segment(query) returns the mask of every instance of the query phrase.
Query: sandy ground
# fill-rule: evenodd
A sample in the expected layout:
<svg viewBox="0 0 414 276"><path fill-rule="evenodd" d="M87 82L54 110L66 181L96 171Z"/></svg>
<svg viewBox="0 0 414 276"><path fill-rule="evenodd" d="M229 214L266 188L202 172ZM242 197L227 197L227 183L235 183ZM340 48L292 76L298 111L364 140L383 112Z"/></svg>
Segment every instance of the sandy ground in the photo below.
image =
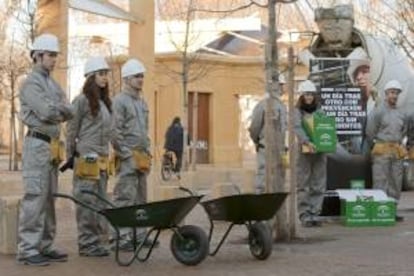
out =
<svg viewBox="0 0 414 276"><path fill-rule="evenodd" d="M92 258L80 257L77 252L76 233L76 223L74 215L74 206L71 202L61 199L57 200L58 229L56 245L69 253L69 261L65 263L56 263L46 267L30 267L16 264L14 255L0 255L0 276L29 275L78 275L116 275L120 276L129 275L190 275L291 275L341 275L351 276L372 275L381 276L414 275L414 263L413 259L414 251L414 192L404 192L399 208L399 213L405 216L405 221L392 227L364 227L360 228L346 227L337 222L326 223L320 228L303 228L299 227L296 239L290 242L274 244L272 254L267 261L259 261L253 258L247 244L241 242L247 234L245 227L236 227L230 234L229 238L215 257L209 257L197 266L193 267L184 266L175 260L170 250L170 243L171 231L162 231L160 247L156 248L148 261L144 263L135 262L130 267L121 267L115 262L114 255L102 258ZM0 195L15 194L21 190L20 173L15 173L0 171ZM196 224L208 232L208 220L202 208L198 206L186 217L185 224ZM220 235L224 234L226 223L218 223L212 246L216 244ZM62 179L64 191L70 192L70 176L65 175Z"/></svg>

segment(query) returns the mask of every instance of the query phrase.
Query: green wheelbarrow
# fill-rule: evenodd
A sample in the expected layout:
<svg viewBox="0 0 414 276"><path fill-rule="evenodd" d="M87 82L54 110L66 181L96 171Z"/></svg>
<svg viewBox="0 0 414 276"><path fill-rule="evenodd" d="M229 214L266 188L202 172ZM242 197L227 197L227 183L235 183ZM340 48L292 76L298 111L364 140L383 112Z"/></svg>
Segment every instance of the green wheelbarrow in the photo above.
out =
<svg viewBox="0 0 414 276"><path fill-rule="evenodd" d="M248 232L248 241L251 254L257 259L264 260L271 256L273 243L271 230L268 224L264 222L272 218L279 209L284 201L288 193L280 192L278 193L256 194L241 194L223 197L207 201L201 203L209 217L210 225L208 240L210 245L213 234L214 226L214 221L222 221L231 222L217 246L209 255L214 256L218 252L234 225L246 225Z"/></svg>
<svg viewBox="0 0 414 276"><path fill-rule="evenodd" d="M135 259L143 263L149 258L162 230L169 229L173 231L170 244L170 248L175 259L182 264L191 266L196 265L203 261L207 257L209 250L209 245L207 236L203 229L197 226L191 225L178 226L184 218L194 207L200 200L203 196L191 196L137 205L125 207L116 207L113 203L93 192L87 191L83 193L91 194L112 208L100 210L73 197L65 194L57 193L53 196L69 199L78 204L105 217L112 226L116 233L115 254L115 258L118 264L122 266L129 266ZM132 228L134 251L130 257L126 260L121 259L119 252L120 228ZM151 228L147 232L143 241L137 242L136 228L140 227ZM151 245L144 253L144 245L153 232L155 236Z"/></svg>

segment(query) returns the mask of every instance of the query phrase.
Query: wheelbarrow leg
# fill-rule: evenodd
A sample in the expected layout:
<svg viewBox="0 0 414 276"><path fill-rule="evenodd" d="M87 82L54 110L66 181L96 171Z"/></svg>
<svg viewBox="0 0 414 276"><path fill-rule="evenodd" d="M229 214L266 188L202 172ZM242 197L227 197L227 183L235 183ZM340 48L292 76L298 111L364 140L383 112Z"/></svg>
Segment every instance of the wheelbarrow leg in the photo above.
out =
<svg viewBox="0 0 414 276"><path fill-rule="evenodd" d="M143 244L137 248L135 250L136 244L136 240L134 243L133 241L134 249L134 253L132 256L132 257L125 261L121 260L119 253L120 249L119 248L119 240L121 239L121 235L119 231L118 227L114 227L116 235L115 244L115 259L119 266L130 266L135 259L138 259L139 250L140 251ZM135 228L132 232L133 237L135 238L136 235Z"/></svg>
<svg viewBox="0 0 414 276"><path fill-rule="evenodd" d="M224 235L217 246L213 252L209 253L210 256L215 256L221 247L231 230L235 224L233 223L231 223ZM211 241L212 231L212 227L209 229L211 230L209 236L209 242Z"/></svg>
<svg viewBox="0 0 414 276"><path fill-rule="evenodd" d="M158 239L159 235L161 231L160 229L156 229L152 228L145 236L145 237L140 244L137 250L135 255L137 259L141 262L145 262L149 258L156 243ZM153 231L156 231L156 233L152 243L145 256L142 259L139 255L139 253L143 247L145 243L145 242L150 236Z"/></svg>
<svg viewBox="0 0 414 276"><path fill-rule="evenodd" d="M114 227L115 233L116 231L115 246L115 259L118 264L118 265L123 266L127 266L131 265L135 258L135 253L134 256L132 258L126 261L121 260L121 259L119 255L120 248L119 250L120 234L119 229L116 227Z"/></svg>

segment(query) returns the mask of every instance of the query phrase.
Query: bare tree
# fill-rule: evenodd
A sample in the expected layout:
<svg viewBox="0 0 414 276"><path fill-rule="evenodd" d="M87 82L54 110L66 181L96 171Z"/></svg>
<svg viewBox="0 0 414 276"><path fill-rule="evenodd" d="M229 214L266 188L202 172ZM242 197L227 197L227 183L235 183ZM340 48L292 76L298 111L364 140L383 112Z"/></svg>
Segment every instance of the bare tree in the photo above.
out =
<svg viewBox="0 0 414 276"><path fill-rule="evenodd" d="M200 52L195 52L189 47L196 43L199 38L197 33L194 29L194 23L195 19L211 18L212 14L219 14L218 21L231 14L239 14L243 11L254 6L266 7L260 1L246 0L236 0L226 1L212 0L202 1L198 0L178 1L172 1L158 0L157 4L158 10L158 17L167 20L174 20L181 19L185 23L184 33L184 37L182 41L174 41L173 37L170 42L174 44L175 50L181 54L181 71L175 71L167 66L164 67L166 74L174 79L179 76L182 87L182 111L184 134L184 153L183 158L184 168L187 169L189 164L189 153L187 145L188 133L189 128L188 123L188 116L189 112L188 107L188 84L203 77L213 70L213 65L200 62L201 58ZM192 151L191 166L194 171L196 166L197 122L197 103L193 103L193 119L192 132L189 137L192 137ZM168 31L172 37L172 31ZM197 99L196 95L193 99Z"/></svg>
<svg viewBox="0 0 414 276"><path fill-rule="evenodd" d="M5 92L3 99L7 100L10 104L10 146L11 148L9 157L9 170L18 170L19 154L18 139L20 135L18 135L17 117L16 116L18 111L17 108L18 89L20 78L26 74L30 64L27 55L26 49L22 47L18 47L13 39L10 43L7 48L6 58L0 61L0 75L3 76L1 84L0 84Z"/></svg>
<svg viewBox="0 0 414 276"><path fill-rule="evenodd" d="M276 115L274 107L276 99L280 97L279 76L279 60L277 40L276 7L277 3L285 4L294 2L297 0L269 0L268 5L268 32L265 56L266 84L266 91L268 95L265 112L265 137L266 151L265 155L266 163L266 186L268 192L286 192L285 173L282 164L281 158L284 144L283 137L280 126L281 124L280 118ZM275 222L273 225L273 229L276 235L277 240L291 240L288 221L288 207L285 202L277 213ZM293 208L289 211L294 212ZM291 224L295 222L290 221Z"/></svg>
<svg viewBox="0 0 414 276"><path fill-rule="evenodd" d="M0 74L1 78L0 88L2 92L2 99L9 103L10 117L10 121L9 142L10 146L9 157L9 170L18 170L18 166L20 158L19 153L22 137L22 125L18 123L17 116L18 111L17 104L19 83L23 76L27 73L30 63L28 56L28 50L27 46L30 39L34 34L33 32L29 34L25 31L25 26L30 25L33 29L34 13L30 14L33 6L30 0L24 1L16 0L14 1L8 1L5 11L0 17L7 22L0 25L3 29L2 33L4 34L10 30L12 34L10 38L5 36L1 38L2 52L0 59ZM13 29L7 23L13 21ZM20 34L23 39L19 38L21 36L15 34Z"/></svg>
<svg viewBox="0 0 414 276"><path fill-rule="evenodd" d="M369 0L366 5L360 5L356 7L359 12L358 21L361 28L369 32L375 33L389 38L397 44L406 54L409 59L413 62L414 60L414 16L414 0L400 0L396 1L378 0Z"/></svg>
<svg viewBox="0 0 414 276"><path fill-rule="evenodd" d="M178 41L174 40L172 33L170 29L168 31L171 38L171 42L174 46L176 51L180 53L181 57L181 71L176 71L164 65L164 68L167 74L174 79L178 77L180 78L182 89L182 121L184 130L183 137L184 144L183 159L184 169L188 169L189 164L188 135L189 126L188 125L188 84L206 75L208 71L208 66L199 66L199 54L190 51L190 45L196 42L198 38L196 33L193 29L193 23L196 17L197 0L190 0L186 3L183 1L170 1L163 3L163 1L159 1L157 5L159 16L165 20L180 19L185 23L184 33L184 37L182 41ZM196 130L197 114L193 114L193 133L191 134L192 140L193 154L191 159L193 164L192 165L193 170L195 170L196 158L196 147L197 136L195 132Z"/></svg>

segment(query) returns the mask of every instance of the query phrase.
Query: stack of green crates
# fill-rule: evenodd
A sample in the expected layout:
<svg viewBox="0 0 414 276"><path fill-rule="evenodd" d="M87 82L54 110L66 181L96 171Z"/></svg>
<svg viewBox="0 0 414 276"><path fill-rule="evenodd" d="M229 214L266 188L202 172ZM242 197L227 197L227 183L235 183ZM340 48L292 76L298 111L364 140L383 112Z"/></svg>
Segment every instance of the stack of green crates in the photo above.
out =
<svg viewBox="0 0 414 276"><path fill-rule="evenodd" d="M327 116L320 112L316 112L311 115L305 116L303 122L303 127L305 131L310 138L311 141L315 146L317 152L327 152L327 153L336 151L337 138L336 131L335 118Z"/></svg>
<svg viewBox="0 0 414 276"><path fill-rule="evenodd" d="M395 201L391 199L381 200L376 199L375 196L367 196L366 190L360 187L362 181L352 181L351 186L353 189L347 191L356 195L354 200L349 200L342 198L340 192L341 204L341 215L343 224L347 226L390 226L395 225L396 205Z"/></svg>

